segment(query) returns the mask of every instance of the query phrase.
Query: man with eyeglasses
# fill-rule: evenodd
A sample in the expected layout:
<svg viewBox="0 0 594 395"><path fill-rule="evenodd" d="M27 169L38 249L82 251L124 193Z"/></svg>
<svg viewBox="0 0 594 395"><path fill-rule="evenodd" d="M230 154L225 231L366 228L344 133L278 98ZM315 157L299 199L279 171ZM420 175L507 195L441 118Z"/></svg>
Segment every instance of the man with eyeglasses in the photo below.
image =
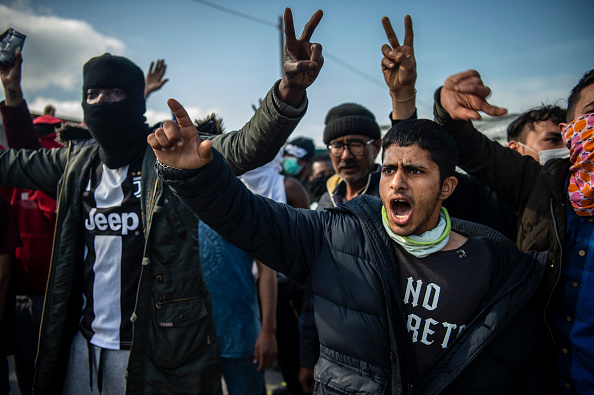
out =
<svg viewBox="0 0 594 395"><path fill-rule="evenodd" d="M325 121L324 140L336 174L327 181L327 192L321 198L317 210L323 210L330 207L339 206L343 203L361 194L378 195L379 165L374 162L381 148L381 132L374 115L366 108L356 103L345 103L331 109L328 113Z"/></svg>

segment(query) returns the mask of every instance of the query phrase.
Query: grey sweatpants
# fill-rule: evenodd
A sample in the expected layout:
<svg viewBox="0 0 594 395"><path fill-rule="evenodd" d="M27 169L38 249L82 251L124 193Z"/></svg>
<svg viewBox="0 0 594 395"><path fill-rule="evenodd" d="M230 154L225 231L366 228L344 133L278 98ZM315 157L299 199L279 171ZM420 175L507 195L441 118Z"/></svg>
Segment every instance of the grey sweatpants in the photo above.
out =
<svg viewBox="0 0 594 395"><path fill-rule="evenodd" d="M100 362L100 354L103 353L102 368L102 394L113 395L125 394L126 384L124 376L127 367L129 355L129 351L125 350L113 350L105 349L92 345L93 349L92 356L92 387L91 382L89 364L89 350L87 341L80 332L77 332L72 342L63 394L70 395L98 394L97 375Z"/></svg>

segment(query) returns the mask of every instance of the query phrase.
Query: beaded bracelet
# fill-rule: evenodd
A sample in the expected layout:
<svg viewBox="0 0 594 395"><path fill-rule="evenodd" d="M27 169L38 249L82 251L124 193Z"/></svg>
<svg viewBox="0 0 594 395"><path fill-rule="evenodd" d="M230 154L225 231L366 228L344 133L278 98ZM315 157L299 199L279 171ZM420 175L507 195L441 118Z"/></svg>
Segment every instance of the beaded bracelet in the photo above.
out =
<svg viewBox="0 0 594 395"><path fill-rule="evenodd" d="M415 97L417 92L416 88L415 90L414 88L414 94L410 97L406 99L402 100L392 99L396 102L399 103L403 103L409 101Z"/></svg>

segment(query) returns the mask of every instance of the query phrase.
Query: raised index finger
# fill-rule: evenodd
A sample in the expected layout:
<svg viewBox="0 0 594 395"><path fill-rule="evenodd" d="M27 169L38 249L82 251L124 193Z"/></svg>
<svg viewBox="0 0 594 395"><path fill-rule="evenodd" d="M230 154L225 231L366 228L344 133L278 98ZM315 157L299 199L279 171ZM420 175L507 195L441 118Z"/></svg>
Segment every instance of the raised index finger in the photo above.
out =
<svg viewBox="0 0 594 395"><path fill-rule="evenodd" d="M302 34L299 40L304 40L308 42L310 41L311 37L312 36L315 29L319 23L323 15L323 11L321 10L317 10L305 26Z"/></svg>
<svg viewBox="0 0 594 395"><path fill-rule="evenodd" d="M182 127L194 126L194 125L190 117L182 105L174 99L168 99L167 103L170 109L177 119L177 123Z"/></svg>
<svg viewBox="0 0 594 395"><path fill-rule="evenodd" d="M286 43L296 41L293 19L291 10L287 7L285 10L284 17Z"/></svg>
<svg viewBox="0 0 594 395"><path fill-rule="evenodd" d="M392 49L396 49L400 46L399 42L388 17L383 17L382 19L382 23L387 37Z"/></svg>

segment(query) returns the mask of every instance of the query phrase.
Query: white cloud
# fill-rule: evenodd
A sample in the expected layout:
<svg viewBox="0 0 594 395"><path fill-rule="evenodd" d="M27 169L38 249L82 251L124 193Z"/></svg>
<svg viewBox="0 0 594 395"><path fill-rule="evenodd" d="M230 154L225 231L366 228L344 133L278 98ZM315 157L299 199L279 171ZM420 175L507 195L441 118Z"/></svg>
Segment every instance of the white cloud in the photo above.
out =
<svg viewBox="0 0 594 395"><path fill-rule="evenodd" d="M27 103L31 113L41 114L45 106L49 104L53 105L56 110L55 116L59 118L63 118L74 121L82 121L83 115L80 101L60 101L56 99L41 96L37 96L31 101Z"/></svg>
<svg viewBox="0 0 594 395"><path fill-rule="evenodd" d="M32 10L19 7L11 8L0 4L0 18L5 26L9 26L13 28L27 36L23 50L23 76L22 83L25 93L33 93L47 88L58 87L67 91L80 90L82 80L82 66L91 57L107 52L122 54L125 50L125 45L121 40L106 36L97 31L87 22L80 20L62 18L52 15L36 15Z"/></svg>
<svg viewBox="0 0 594 395"><path fill-rule="evenodd" d="M0 20L3 28L11 27L27 36L23 50L22 87L31 112L40 113L47 104L52 104L56 109L56 116L75 121L82 121L83 117L81 105L82 67L89 58L108 52L125 56L126 45L123 40L107 36L98 31L90 24L83 20L69 19L57 16L46 6L40 5L33 9L28 0L18 0L9 5L0 5ZM151 125L171 118L170 112L147 108L147 122ZM186 109L192 120L202 118L215 110L206 111L196 107L187 107ZM58 99L58 90L62 90L62 98ZM52 94L52 89L56 89L56 95Z"/></svg>
<svg viewBox="0 0 594 395"><path fill-rule="evenodd" d="M571 89L577 81L576 75L561 73L562 74L552 75L545 78L541 77L526 78L521 80L514 79L493 81L489 83L490 87L494 93L488 100L494 105L505 107L511 112L522 113L531 108L541 105L542 103L547 104L557 105L561 107L566 107L566 99Z"/></svg>

